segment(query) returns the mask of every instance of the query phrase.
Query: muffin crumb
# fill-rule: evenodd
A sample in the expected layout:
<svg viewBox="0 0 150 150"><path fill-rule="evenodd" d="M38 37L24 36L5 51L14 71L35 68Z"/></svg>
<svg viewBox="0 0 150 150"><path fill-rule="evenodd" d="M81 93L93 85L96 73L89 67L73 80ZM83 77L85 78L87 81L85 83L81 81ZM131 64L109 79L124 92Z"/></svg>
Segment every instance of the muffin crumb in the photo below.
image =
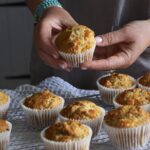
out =
<svg viewBox="0 0 150 150"><path fill-rule="evenodd" d="M56 39L56 45L59 51L65 52L66 53L75 54L79 54L91 48L95 45L96 42L94 36L95 36L93 31L87 27L82 25L76 25L72 27L70 27L61 32Z"/></svg>
<svg viewBox="0 0 150 150"><path fill-rule="evenodd" d="M135 105L142 106L140 105L150 104L150 92L147 91L140 88L137 88L133 89L127 90L121 93L117 96L115 101L120 104L123 105Z"/></svg>
<svg viewBox="0 0 150 150"><path fill-rule="evenodd" d="M50 140L55 141L62 142L66 142L74 140L78 140L85 137L89 134L89 129L84 125L76 121L68 121L66 122L60 122L53 125L48 128L45 133L45 137Z"/></svg>
<svg viewBox="0 0 150 150"><path fill-rule="evenodd" d="M25 99L24 105L29 108L33 109L37 109L41 110L46 109L51 109L56 107L61 104L61 98L48 90L44 90L44 91L36 93L29 97Z"/></svg>
<svg viewBox="0 0 150 150"><path fill-rule="evenodd" d="M59 113L63 116L70 119L83 120L96 119L94 118L98 117L101 113L100 107L99 107L94 103L90 101L86 100L81 100L83 101L76 101L70 104L63 109L63 110Z"/></svg>
<svg viewBox="0 0 150 150"><path fill-rule="evenodd" d="M110 75L103 78L99 81L100 84L108 88L121 89L126 89L132 87L134 83L133 82L130 76L125 74L118 73L114 73Z"/></svg>
<svg viewBox="0 0 150 150"><path fill-rule="evenodd" d="M129 128L136 127L140 125L142 125L146 123L149 123L150 121L150 116L149 112L146 112L145 110L138 106L127 105L122 107L121 107L113 110L107 113L107 114L104 118L104 119L106 123L107 124L114 127L121 128Z"/></svg>

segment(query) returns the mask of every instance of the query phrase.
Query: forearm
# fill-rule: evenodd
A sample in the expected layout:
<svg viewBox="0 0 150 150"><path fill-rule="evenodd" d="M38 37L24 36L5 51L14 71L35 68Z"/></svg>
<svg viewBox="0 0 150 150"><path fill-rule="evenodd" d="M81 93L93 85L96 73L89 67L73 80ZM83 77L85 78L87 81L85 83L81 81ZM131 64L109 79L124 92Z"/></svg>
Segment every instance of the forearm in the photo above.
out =
<svg viewBox="0 0 150 150"><path fill-rule="evenodd" d="M35 10L37 6L42 0L26 0L26 2L29 8L34 15Z"/></svg>

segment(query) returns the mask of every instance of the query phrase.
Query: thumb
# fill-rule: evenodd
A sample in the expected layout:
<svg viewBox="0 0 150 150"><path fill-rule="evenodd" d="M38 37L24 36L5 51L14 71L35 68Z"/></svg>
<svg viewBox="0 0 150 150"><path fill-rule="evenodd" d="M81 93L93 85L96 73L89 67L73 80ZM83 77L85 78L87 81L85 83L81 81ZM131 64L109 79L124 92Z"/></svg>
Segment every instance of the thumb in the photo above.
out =
<svg viewBox="0 0 150 150"><path fill-rule="evenodd" d="M62 24L66 27L71 27L78 24L73 18L68 18L70 19L66 19L62 20Z"/></svg>
<svg viewBox="0 0 150 150"><path fill-rule="evenodd" d="M96 37L95 39L97 44L97 46L108 46L122 42L126 39L125 38L124 34L122 30L118 30L116 31L110 32Z"/></svg>

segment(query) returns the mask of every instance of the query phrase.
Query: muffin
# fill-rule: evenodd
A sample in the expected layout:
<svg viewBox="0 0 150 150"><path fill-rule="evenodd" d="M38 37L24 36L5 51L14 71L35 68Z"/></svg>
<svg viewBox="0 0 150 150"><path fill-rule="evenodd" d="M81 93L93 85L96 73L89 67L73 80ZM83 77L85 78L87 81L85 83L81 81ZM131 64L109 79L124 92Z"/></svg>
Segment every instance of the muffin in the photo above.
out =
<svg viewBox="0 0 150 150"><path fill-rule="evenodd" d="M140 88L136 88L134 89L126 90L118 95L117 95L115 99L114 97L114 101L113 101L116 108L119 107L120 107L124 105L132 105L139 106L143 107L146 111L150 111L150 92Z"/></svg>
<svg viewBox="0 0 150 150"><path fill-rule="evenodd" d="M76 121L71 121L71 120L69 121L59 122L55 124L51 125L51 126L45 129L41 132L41 137L44 142L47 149L48 150L52 150L50 149L57 150L61 150L59 149L68 150L89 150L90 142L92 134L92 130L87 126L82 124L81 123Z"/></svg>
<svg viewBox="0 0 150 150"><path fill-rule="evenodd" d="M150 72L149 72L145 74L137 80L138 82L138 87L139 87L146 90L150 91Z"/></svg>
<svg viewBox="0 0 150 150"><path fill-rule="evenodd" d="M116 109L109 112L108 113L104 118L104 125L112 143L117 149L122 150L129 150L138 149L142 146L147 143L150 137L150 114L142 108L138 106L129 105L125 105L127 106L120 107Z"/></svg>
<svg viewBox="0 0 150 150"><path fill-rule="evenodd" d="M11 123L7 121L3 120L0 120L0 150L4 150L8 149L9 139L10 141L10 135L12 127Z"/></svg>
<svg viewBox="0 0 150 150"><path fill-rule="evenodd" d="M131 89L135 87L136 86L136 82L134 78L126 74L116 73L111 74L105 75L99 78L98 77L97 83L98 89L99 89L102 100L107 104L108 104L112 105L113 103L113 98L120 93L127 89Z"/></svg>
<svg viewBox="0 0 150 150"><path fill-rule="evenodd" d="M10 104L10 97L6 94L4 92L0 91L0 118L4 118L6 114Z"/></svg>
<svg viewBox="0 0 150 150"><path fill-rule="evenodd" d="M55 43L59 53L62 57L63 58L74 67L79 67L80 64L86 61L91 61L93 57L94 52L96 44L95 38L94 37L95 35L93 31L89 28L85 26L81 25L75 25L75 26L67 28L60 33L56 39Z"/></svg>
<svg viewBox="0 0 150 150"><path fill-rule="evenodd" d="M21 105L25 113L25 116L29 125L34 128L38 128L40 129L49 125L50 124L55 122L58 116L59 112L63 107L64 103L64 99L59 96L56 95L48 90L44 90L44 91L36 93L22 100Z"/></svg>
<svg viewBox="0 0 150 150"><path fill-rule="evenodd" d="M98 106L94 103L90 101L86 100L81 100L83 101L76 101L70 104L63 109L61 111L59 115L59 119L62 121L71 120L76 120L86 125L90 126L93 131L93 136L96 136L98 133L100 131L103 120L105 114L105 110L102 108Z"/></svg>

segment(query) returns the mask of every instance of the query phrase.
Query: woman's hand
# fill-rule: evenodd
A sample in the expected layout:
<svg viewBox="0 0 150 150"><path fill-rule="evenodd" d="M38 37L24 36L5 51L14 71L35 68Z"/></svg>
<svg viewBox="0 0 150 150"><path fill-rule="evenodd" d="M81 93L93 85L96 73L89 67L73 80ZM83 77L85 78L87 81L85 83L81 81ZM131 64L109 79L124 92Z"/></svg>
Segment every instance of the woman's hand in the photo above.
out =
<svg viewBox="0 0 150 150"><path fill-rule="evenodd" d="M112 32L96 37L97 44L97 48L95 52L95 58L92 62L87 62L81 65L81 68L85 69L104 70L117 69L122 68L126 68L133 64L140 55L149 45L150 47L150 20L146 20L144 21L135 21L128 24L121 29L116 31Z"/></svg>
<svg viewBox="0 0 150 150"><path fill-rule="evenodd" d="M60 58L54 43L54 37L63 29L70 26L77 24L75 21L67 11L62 8L56 7L51 7L46 10L45 11L39 23L37 24L35 32L35 41L37 50L40 57L45 63L46 64L54 68L59 69L64 69L68 71L69 71L69 66L65 61Z"/></svg>

